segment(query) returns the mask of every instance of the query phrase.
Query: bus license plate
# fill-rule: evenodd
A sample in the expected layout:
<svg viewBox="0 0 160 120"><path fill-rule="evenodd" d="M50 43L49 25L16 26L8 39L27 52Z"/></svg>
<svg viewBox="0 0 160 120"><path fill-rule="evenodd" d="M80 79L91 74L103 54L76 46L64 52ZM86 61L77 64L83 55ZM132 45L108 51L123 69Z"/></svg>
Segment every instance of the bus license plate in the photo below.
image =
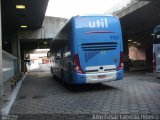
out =
<svg viewBox="0 0 160 120"><path fill-rule="evenodd" d="M106 75L98 75L98 79L102 79L106 77Z"/></svg>

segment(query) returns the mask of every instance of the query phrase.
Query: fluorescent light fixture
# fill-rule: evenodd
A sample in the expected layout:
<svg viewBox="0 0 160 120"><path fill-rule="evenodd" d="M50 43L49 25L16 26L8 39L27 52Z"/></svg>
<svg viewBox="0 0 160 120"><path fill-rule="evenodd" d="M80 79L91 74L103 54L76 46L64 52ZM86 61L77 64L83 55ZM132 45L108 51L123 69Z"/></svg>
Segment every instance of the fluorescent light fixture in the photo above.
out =
<svg viewBox="0 0 160 120"><path fill-rule="evenodd" d="M47 44L47 42L44 42L44 44Z"/></svg>
<svg viewBox="0 0 160 120"><path fill-rule="evenodd" d="M16 9L25 9L25 5L16 5Z"/></svg>
<svg viewBox="0 0 160 120"><path fill-rule="evenodd" d="M19 27L23 28L27 28L28 26L26 25L22 25Z"/></svg>
<svg viewBox="0 0 160 120"><path fill-rule="evenodd" d="M135 42L132 43L139 43L135 41Z"/></svg>
<svg viewBox="0 0 160 120"><path fill-rule="evenodd" d="M141 43L136 44L139 45L141 45Z"/></svg>
<svg viewBox="0 0 160 120"><path fill-rule="evenodd" d="M133 40L128 40L130 42Z"/></svg>
<svg viewBox="0 0 160 120"><path fill-rule="evenodd" d="M37 49L34 51L44 51L42 52L46 51L47 52L51 49Z"/></svg>

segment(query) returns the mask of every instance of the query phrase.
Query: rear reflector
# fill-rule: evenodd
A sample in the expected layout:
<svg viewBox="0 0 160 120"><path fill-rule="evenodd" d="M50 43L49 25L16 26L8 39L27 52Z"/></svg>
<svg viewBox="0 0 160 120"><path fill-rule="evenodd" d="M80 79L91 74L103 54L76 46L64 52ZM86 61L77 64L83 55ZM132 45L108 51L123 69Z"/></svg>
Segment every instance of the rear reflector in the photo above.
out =
<svg viewBox="0 0 160 120"><path fill-rule="evenodd" d="M119 62L118 70L124 69L123 68L124 64L123 63L123 55L124 57L123 52L120 52L120 64Z"/></svg>
<svg viewBox="0 0 160 120"><path fill-rule="evenodd" d="M78 54L75 54L74 57L74 70L79 73L83 74L83 71L80 65L79 58Z"/></svg>

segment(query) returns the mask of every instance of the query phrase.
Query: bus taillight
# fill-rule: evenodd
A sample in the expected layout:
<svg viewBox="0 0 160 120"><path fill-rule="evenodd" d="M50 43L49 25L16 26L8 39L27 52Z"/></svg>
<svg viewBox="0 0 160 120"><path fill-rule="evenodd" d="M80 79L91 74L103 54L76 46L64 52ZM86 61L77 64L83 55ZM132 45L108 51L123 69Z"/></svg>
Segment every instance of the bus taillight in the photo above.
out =
<svg viewBox="0 0 160 120"><path fill-rule="evenodd" d="M123 52L120 52L120 62L118 67L118 71L119 70L123 69Z"/></svg>
<svg viewBox="0 0 160 120"><path fill-rule="evenodd" d="M74 57L74 70L79 73L83 74L83 71L80 65L79 57L78 54L75 54Z"/></svg>
<svg viewBox="0 0 160 120"><path fill-rule="evenodd" d="M152 60L153 65L153 69L155 72L156 68L156 61L155 56L156 58L155 53L153 53L153 62Z"/></svg>

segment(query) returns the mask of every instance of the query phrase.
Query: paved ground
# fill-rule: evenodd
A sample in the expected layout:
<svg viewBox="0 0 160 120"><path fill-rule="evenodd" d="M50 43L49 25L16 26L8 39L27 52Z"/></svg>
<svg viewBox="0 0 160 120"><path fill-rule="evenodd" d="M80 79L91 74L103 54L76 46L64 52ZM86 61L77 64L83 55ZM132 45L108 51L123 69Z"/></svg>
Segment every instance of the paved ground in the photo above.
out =
<svg viewBox="0 0 160 120"><path fill-rule="evenodd" d="M0 109L8 102L8 98L9 98L13 91L11 88L11 81L10 80L4 83L4 94L3 98L0 98ZM0 113L1 115L1 110Z"/></svg>
<svg viewBox="0 0 160 120"><path fill-rule="evenodd" d="M33 118L36 119L42 118L47 120L55 118L56 119L62 119L66 118L71 120L72 119L82 119L87 118L85 119L99 118L103 116L93 116L93 114L104 113L108 115L113 114L160 114L160 80L154 78L152 74L148 74L143 72L137 73L131 74L133 73L127 73L123 80L113 82L109 82L104 84L89 85L77 86L66 86L57 80L53 79L49 72L31 72L33 73L28 73L26 78L23 83L19 93L11 109L10 114L19 114L19 119L26 118L26 120ZM157 115L155 119L160 119ZM76 115L78 114L85 114L83 115Z"/></svg>

